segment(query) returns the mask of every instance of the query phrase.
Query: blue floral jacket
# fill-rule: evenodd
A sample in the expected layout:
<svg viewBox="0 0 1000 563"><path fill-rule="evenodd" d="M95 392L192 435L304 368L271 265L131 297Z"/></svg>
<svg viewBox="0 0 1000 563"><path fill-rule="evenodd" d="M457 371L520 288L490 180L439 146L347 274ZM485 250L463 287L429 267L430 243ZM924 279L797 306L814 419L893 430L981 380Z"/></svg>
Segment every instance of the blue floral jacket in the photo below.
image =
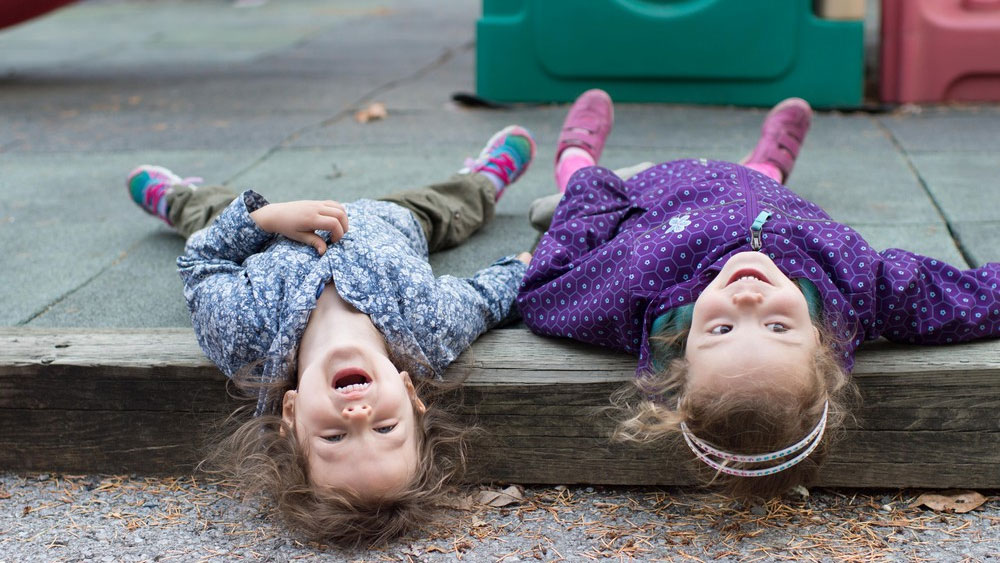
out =
<svg viewBox="0 0 1000 563"><path fill-rule="evenodd" d="M511 255L465 279L448 276L434 277L429 263L426 236L410 211L393 203L363 199L346 205L350 227L344 237L321 257L312 247L260 230L249 214L268 203L261 195L249 190L237 197L210 226L192 235L177 262L197 339L204 352L229 377L248 364L258 363L256 376L268 383L296 377L297 347L321 290L333 279L339 294L347 302L368 316L385 337L389 351L405 365L396 366L419 376L436 377L483 332L516 316L513 300L527 266ZM278 412L279 404L268 404L263 391L258 401L257 414ZM328 241L328 232L317 232Z"/></svg>

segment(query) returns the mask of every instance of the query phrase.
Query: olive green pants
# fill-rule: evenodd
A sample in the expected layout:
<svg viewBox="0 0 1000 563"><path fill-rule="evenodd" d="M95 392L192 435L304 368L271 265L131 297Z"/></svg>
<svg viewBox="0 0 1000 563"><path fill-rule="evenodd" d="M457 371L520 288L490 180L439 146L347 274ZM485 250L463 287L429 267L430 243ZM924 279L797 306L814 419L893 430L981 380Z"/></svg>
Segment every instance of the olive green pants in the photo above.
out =
<svg viewBox="0 0 1000 563"><path fill-rule="evenodd" d="M421 188L401 192L377 199L394 203L411 211L421 226L428 242L430 252L452 247L462 243L494 217L496 188L488 178L479 174L456 174L446 181ZM209 225L237 196L230 188L223 186L206 186L195 188L184 185L174 185L166 196L170 221L178 232L186 238L196 231Z"/></svg>

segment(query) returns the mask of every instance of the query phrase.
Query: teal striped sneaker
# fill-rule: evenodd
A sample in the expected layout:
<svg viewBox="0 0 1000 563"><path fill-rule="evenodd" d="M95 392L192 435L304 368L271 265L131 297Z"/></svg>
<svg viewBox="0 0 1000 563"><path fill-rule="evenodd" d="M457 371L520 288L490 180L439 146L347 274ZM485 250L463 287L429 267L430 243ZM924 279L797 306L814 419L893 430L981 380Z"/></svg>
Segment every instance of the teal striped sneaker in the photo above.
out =
<svg viewBox="0 0 1000 563"><path fill-rule="evenodd" d="M499 131L492 136L476 159L468 159L465 163L465 167L458 173L479 173L485 175L493 181L497 188L497 195L495 199L499 200L507 186L513 183L522 176L534 158L536 151L536 144L530 132L526 129L517 125L510 125Z"/></svg>
<svg viewBox="0 0 1000 563"><path fill-rule="evenodd" d="M158 217L171 226L166 196L175 185L185 185L193 187L195 183L201 182L202 178L182 178L165 167L150 165L140 165L129 174L126 183L132 200L150 214Z"/></svg>

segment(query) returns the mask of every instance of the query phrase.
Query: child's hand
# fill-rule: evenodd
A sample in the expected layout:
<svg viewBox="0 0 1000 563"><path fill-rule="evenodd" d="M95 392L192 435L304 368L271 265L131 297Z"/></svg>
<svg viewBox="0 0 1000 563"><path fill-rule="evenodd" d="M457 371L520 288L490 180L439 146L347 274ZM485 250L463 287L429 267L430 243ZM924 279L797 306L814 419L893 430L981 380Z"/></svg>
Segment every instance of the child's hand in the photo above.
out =
<svg viewBox="0 0 1000 563"><path fill-rule="evenodd" d="M284 203L269 204L251 213L250 216L261 229L268 232L282 235L289 239L313 246L321 256L327 249L326 242L313 231L320 230L330 231L330 242L335 243L342 238L348 227L347 213L343 205L334 201L316 201L304 200Z"/></svg>
<svg viewBox="0 0 1000 563"><path fill-rule="evenodd" d="M526 264L530 264L532 258L532 254L528 252L522 252L516 256L516 258Z"/></svg>

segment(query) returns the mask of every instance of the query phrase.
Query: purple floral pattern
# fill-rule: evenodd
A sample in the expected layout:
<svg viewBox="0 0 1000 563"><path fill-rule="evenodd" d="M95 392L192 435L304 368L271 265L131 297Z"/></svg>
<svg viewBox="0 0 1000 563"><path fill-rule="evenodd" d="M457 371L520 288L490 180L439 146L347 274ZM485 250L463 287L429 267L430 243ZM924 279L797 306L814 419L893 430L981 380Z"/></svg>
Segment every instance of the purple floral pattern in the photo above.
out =
<svg viewBox="0 0 1000 563"><path fill-rule="evenodd" d="M839 351L846 369L852 368L855 349L864 341L882 336L892 341L928 344L942 344L1000 335L1000 264L991 264L965 271L934 259L898 249L877 252L854 230L831 219L822 209L764 175L736 164L702 159L661 163L625 181L604 167L583 168L572 177L547 233L542 238L523 282L517 301L525 322L535 333L575 339L639 355L639 373L650 368L649 331L654 319L675 307L691 304L732 254L753 249L767 253L788 277L809 279L819 289L827 321L843 343ZM758 231L760 248L752 247L755 220L762 223Z"/></svg>

